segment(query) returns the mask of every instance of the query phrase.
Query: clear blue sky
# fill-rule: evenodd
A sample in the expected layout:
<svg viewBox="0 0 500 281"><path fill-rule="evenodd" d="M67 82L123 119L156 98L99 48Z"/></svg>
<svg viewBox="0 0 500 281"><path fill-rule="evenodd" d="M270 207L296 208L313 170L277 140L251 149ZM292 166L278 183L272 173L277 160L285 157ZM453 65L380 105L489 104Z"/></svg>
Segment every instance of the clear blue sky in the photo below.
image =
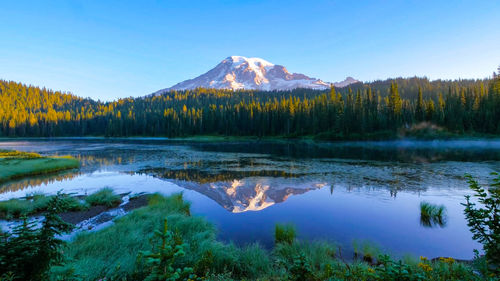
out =
<svg viewBox="0 0 500 281"><path fill-rule="evenodd" d="M366 81L391 77L426 76L432 79L479 78L490 76L500 63L500 0L470 1L317 1L159 1L29 1L2 1L0 8L0 78L71 92L80 96L109 100L121 97L144 95L204 73L230 55L260 57L276 64L284 65L292 72L299 72L331 82L338 81L350 76Z"/></svg>

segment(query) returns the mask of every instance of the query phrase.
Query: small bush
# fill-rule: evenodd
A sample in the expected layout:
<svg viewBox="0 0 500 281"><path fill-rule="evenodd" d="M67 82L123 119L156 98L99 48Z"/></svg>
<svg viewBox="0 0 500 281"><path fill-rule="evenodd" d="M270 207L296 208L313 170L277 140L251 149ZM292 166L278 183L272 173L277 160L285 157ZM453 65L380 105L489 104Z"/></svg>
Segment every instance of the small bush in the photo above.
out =
<svg viewBox="0 0 500 281"><path fill-rule="evenodd" d="M274 235L275 239L275 244L284 243L286 243L291 244L295 239L296 235L296 231L294 226L290 224L276 224L275 227L275 231Z"/></svg>
<svg viewBox="0 0 500 281"><path fill-rule="evenodd" d="M85 200L90 206L100 206L98 205L109 207L115 207L119 205L122 201L120 196L115 194L111 188L104 188L86 197Z"/></svg>
<svg viewBox="0 0 500 281"><path fill-rule="evenodd" d="M474 239L482 243L489 269L499 274L500 270L500 208L500 176L496 173L492 174L496 176L489 188L485 189L474 179L470 175L466 175L470 188L477 194L473 195L478 198L479 206L470 201L470 195L465 196L466 200L464 212Z"/></svg>

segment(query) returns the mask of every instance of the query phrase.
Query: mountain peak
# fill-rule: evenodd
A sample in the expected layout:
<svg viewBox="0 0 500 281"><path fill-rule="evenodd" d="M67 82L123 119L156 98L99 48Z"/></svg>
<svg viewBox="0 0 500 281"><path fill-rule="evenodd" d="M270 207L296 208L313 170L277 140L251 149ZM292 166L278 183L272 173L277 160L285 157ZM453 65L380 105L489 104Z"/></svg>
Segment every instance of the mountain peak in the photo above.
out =
<svg viewBox="0 0 500 281"><path fill-rule="evenodd" d="M227 62L225 61L231 62L238 65L243 63L247 63L256 65L269 66L273 66L275 65L263 59L259 58L249 58L242 56L231 56L222 61L222 63Z"/></svg>
<svg viewBox="0 0 500 281"><path fill-rule="evenodd" d="M291 73L283 66L277 65L260 58L252 57L236 56L230 56L220 62L217 66L205 73L195 78L184 81L169 88L158 91L154 94L160 94L172 90L188 90L201 87L206 88L229 89L237 90L241 89L270 91L277 90L289 90L297 88L304 88L321 90L330 88L331 84L318 79L309 77L303 74L297 73ZM358 82L350 76L340 83L333 83L334 86L341 87Z"/></svg>

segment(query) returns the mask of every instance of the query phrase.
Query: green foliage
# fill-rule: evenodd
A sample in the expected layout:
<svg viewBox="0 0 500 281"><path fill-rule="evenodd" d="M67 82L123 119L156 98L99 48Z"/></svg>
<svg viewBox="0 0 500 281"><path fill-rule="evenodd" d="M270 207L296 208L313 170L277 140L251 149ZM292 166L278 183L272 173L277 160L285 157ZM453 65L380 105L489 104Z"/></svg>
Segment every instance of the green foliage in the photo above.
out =
<svg viewBox="0 0 500 281"><path fill-rule="evenodd" d="M317 279L314 274L310 264L308 262L304 254L295 257L294 260L293 264L290 268L289 270L290 274L289 279L294 281L311 280L315 280Z"/></svg>
<svg viewBox="0 0 500 281"><path fill-rule="evenodd" d="M12 234L8 233L3 233L0 239L0 276L14 276L14 280L46 280L48 277L48 271L54 265L61 264L63 256L61 250L65 242L55 237L72 230L73 226L61 220L57 214L67 209L68 206L59 193L58 195L52 197L48 203L44 219L40 228L37 229L36 222L29 222L25 216L22 224L14 228Z"/></svg>
<svg viewBox="0 0 500 281"><path fill-rule="evenodd" d="M162 95L120 99L112 102L103 102L80 98L72 95L0 80L0 136L159 136L178 137L208 135L217 136L294 137L319 135L320 139L369 139L394 138L399 130L425 121L442 128L443 133L426 135L430 137L474 133L500 135L500 79L484 80L430 81L425 78L412 77L353 84L347 87L322 91L303 89L270 92L203 89L167 92Z"/></svg>
<svg viewBox="0 0 500 281"><path fill-rule="evenodd" d="M420 221L422 225L427 227L431 227L435 225L444 226L446 225L446 207L443 205L436 205L428 202L422 201L420 204Z"/></svg>
<svg viewBox="0 0 500 281"><path fill-rule="evenodd" d="M367 243L362 243L359 250L374 257L370 263L360 260L345 262L335 245L324 241L304 242L293 239L276 244L271 253L254 244L243 248L230 244L225 244L217 241L214 227L202 218L189 216L189 205L182 199L182 194L166 197L155 195L151 196L147 207L138 209L115 221L114 225L97 232L79 234L65 252L67 263L63 266L53 267L51 280L132 280L144 280L147 276L153 280L164 280L168 278L187 279L188 275L195 274L209 280L394 280L490 280L474 273L471 267L448 258L432 261L422 258L420 262L407 259L403 260L394 260L387 256L377 254L381 251ZM161 223L166 218L168 227Z"/></svg>
<svg viewBox="0 0 500 281"><path fill-rule="evenodd" d="M178 267L175 262L186 255L184 249L186 245L182 243L182 238L174 235L174 233L168 230L167 219L165 219L163 231L156 230L155 235L160 241L160 246L153 245L153 251L141 251L139 255L139 259L145 259L144 270L145 276L143 280L147 281L182 280L195 280L196 276L193 272L195 271L190 267Z"/></svg>
<svg viewBox="0 0 500 281"><path fill-rule="evenodd" d="M275 239L275 244L284 243L286 243L291 244L295 239L296 235L296 231L294 226L290 224L283 225L281 224L276 224L275 227L275 231L274 235Z"/></svg>
<svg viewBox="0 0 500 281"><path fill-rule="evenodd" d="M122 201L120 196L115 194L111 188L103 188L98 191L86 197L85 200L90 206L97 206L99 205L109 207L114 207L119 205Z"/></svg>
<svg viewBox="0 0 500 281"><path fill-rule="evenodd" d="M496 177L487 189L484 188L474 179L469 175L466 176L470 187L475 193L474 195L477 199L479 205L472 201L470 196L466 196L466 203L461 205L465 206L464 212L474 239L482 243L490 269L498 273L500 272L500 177L497 173L493 173Z"/></svg>

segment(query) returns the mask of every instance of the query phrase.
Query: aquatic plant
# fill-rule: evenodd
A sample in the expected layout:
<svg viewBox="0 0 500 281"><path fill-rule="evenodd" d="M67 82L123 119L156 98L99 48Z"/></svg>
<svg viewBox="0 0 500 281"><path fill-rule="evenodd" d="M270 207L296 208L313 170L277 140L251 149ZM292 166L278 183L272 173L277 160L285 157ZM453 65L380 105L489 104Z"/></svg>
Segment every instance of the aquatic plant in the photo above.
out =
<svg viewBox="0 0 500 281"><path fill-rule="evenodd" d="M276 224L275 227L274 237L275 239L275 244L284 243L292 244L291 243L295 240L296 235L296 231L294 226L290 224Z"/></svg>
<svg viewBox="0 0 500 281"><path fill-rule="evenodd" d="M467 202L461 205L465 206L464 213L468 222L468 226L473 234L473 238L481 243L485 252L486 261L489 265L489 269L499 274L500 270L500 175L496 173L491 174L496 176L488 188L483 187L470 175L466 175L470 188L475 192L474 197L476 197L480 205L478 207L471 199L469 195L465 196Z"/></svg>
<svg viewBox="0 0 500 281"><path fill-rule="evenodd" d="M120 196L114 193L114 191L110 188L102 188L96 192L92 194L91 194L85 198L85 202L91 206L98 206L115 207L119 205L122 201Z"/></svg>
<svg viewBox="0 0 500 281"><path fill-rule="evenodd" d="M446 225L446 207L443 205L438 205L423 201L420 204L420 221L423 226L428 227L432 227L436 225L443 227Z"/></svg>
<svg viewBox="0 0 500 281"><path fill-rule="evenodd" d="M374 263L376 257L380 255L382 252L379 245L378 245L371 241L367 240L361 240L353 239L352 244L354 252L354 258L357 259L361 259L366 262L371 263L369 264Z"/></svg>

